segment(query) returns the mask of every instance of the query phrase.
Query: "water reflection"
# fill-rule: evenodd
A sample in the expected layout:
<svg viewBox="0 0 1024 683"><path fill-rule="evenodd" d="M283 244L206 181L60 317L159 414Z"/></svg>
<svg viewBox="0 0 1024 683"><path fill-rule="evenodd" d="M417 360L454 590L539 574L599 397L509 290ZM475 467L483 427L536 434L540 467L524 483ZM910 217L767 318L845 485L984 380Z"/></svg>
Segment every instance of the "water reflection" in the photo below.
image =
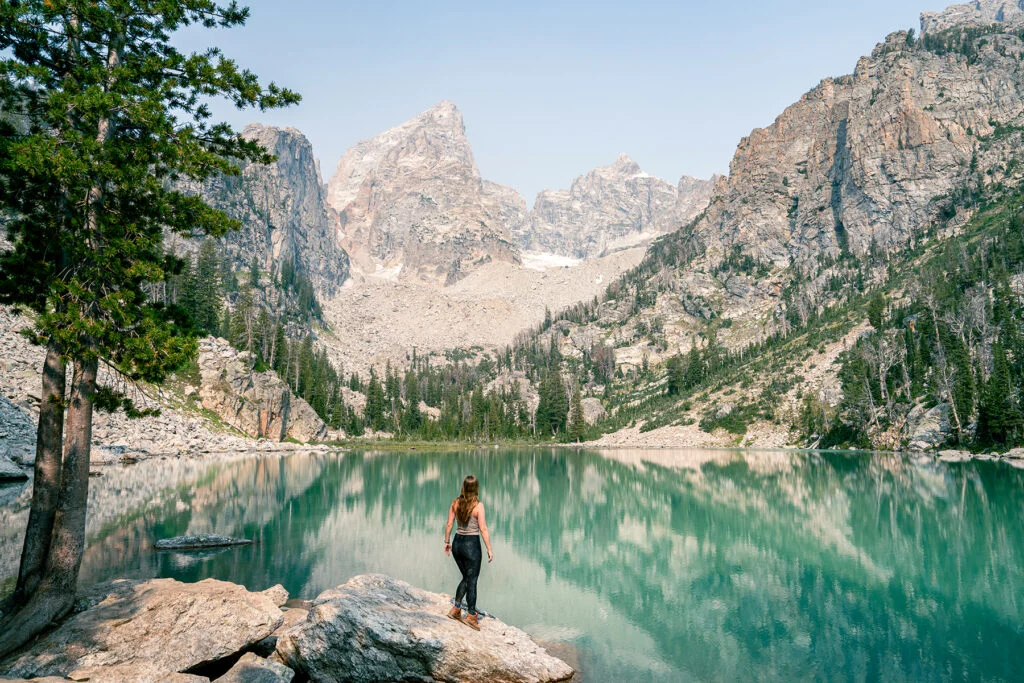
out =
<svg viewBox="0 0 1024 683"><path fill-rule="evenodd" d="M1014 679L1024 643L1024 532L1021 521L1024 472L988 463L949 465L899 456L717 451L614 451L606 454L535 449L452 453L303 455L246 459L234 462L156 461L108 473L92 482L90 542L82 572L85 583L118 576L230 579L259 590L281 581L292 594L311 597L357 573L380 570L434 590L453 591L458 573L440 546L448 503L467 472L481 476L497 558L481 575L480 605L544 638L570 640L580 648L589 680L889 679L893 680ZM258 544L206 555L153 552L156 538L202 531L254 537ZM6 569L17 544L6 531L0 539ZM5 527L21 515L16 502L0 509Z"/></svg>

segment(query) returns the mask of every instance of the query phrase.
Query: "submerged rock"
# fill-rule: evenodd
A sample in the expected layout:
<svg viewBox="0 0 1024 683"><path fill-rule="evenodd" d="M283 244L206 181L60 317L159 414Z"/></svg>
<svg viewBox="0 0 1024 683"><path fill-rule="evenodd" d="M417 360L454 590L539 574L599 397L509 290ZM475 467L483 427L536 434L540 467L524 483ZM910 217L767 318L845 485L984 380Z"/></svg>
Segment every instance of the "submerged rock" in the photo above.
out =
<svg viewBox="0 0 1024 683"><path fill-rule="evenodd" d="M276 652L286 664L316 681L347 682L366 682L388 680L412 680L540 683L570 680L574 669L549 654L522 631L493 618L482 620L479 633L446 616L451 606L448 596L427 592L395 579L381 575L362 575L335 589L326 591L315 600L307 618L280 636Z"/></svg>
<svg viewBox="0 0 1024 683"><path fill-rule="evenodd" d="M188 535L159 540L153 545L158 550L182 550L216 548L229 546L253 544L252 540L242 539L216 534L206 535Z"/></svg>
<svg viewBox="0 0 1024 683"><path fill-rule="evenodd" d="M199 665L214 662L241 651L272 634L283 621L283 616L272 598L265 594L250 592L241 586L211 578L191 585L167 578L143 582L122 580L99 586L89 592L81 603L83 609L4 666L0 674L15 677L64 676L85 668L136 666L162 674L166 681L173 673L187 671ZM135 680L132 676L119 680Z"/></svg>
<svg viewBox="0 0 1024 683"><path fill-rule="evenodd" d="M282 664L268 660L251 653L247 653L241 657L237 663L224 675L214 680L220 683L290 683L294 677L294 672Z"/></svg>

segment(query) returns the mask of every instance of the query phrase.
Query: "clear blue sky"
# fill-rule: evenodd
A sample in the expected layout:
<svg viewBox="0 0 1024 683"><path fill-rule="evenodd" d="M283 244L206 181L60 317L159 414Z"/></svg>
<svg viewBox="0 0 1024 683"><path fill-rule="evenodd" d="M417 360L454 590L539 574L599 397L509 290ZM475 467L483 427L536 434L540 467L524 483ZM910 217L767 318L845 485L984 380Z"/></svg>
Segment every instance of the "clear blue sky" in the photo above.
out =
<svg viewBox="0 0 1024 683"><path fill-rule="evenodd" d="M214 44L261 76L300 91L304 99L299 107L265 114L218 108L220 115L238 126L251 121L298 127L311 139L326 179L332 174L342 153L351 145L406 120L443 99L453 100L462 111L481 175L519 189L531 205L537 190L567 187L574 177L594 167L610 164L621 151L630 154L645 170L674 182L684 173L702 177L726 172L737 142L754 128L769 125L784 108L827 76L851 73L858 59L893 30L918 26L918 14L950 3L933 0L776 0L603 2L520 0L514 2L414 1L248 0L252 15L247 27L199 35L203 45ZM183 44L196 47L196 36L189 34Z"/></svg>

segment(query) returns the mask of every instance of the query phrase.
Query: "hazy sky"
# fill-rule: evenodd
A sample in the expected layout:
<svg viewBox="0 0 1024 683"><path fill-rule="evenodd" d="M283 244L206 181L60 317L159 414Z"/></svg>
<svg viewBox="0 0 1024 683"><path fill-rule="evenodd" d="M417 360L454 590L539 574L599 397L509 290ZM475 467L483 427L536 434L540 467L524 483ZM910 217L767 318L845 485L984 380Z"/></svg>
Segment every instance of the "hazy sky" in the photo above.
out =
<svg viewBox="0 0 1024 683"><path fill-rule="evenodd" d="M202 45L215 44L264 78L298 90L305 98L298 107L266 114L219 109L218 113L240 127L250 121L297 127L310 138L327 179L347 147L406 120L443 99L453 100L461 110L481 175L519 189L531 204L538 190L568 187L573 178L626 152L649 172L674 182L684 173L702 177L726 172L737 142L752 129L770 124L781 111L824 77L852 72L857 60L893 30L918 26L919 12L948 4L931 0L825 0L641 1L621 2L533 0L510 2L416 1L247 0L253 14L246 27L200 34ZM191 34L184 40L189 47L198 45Z"/></svg>

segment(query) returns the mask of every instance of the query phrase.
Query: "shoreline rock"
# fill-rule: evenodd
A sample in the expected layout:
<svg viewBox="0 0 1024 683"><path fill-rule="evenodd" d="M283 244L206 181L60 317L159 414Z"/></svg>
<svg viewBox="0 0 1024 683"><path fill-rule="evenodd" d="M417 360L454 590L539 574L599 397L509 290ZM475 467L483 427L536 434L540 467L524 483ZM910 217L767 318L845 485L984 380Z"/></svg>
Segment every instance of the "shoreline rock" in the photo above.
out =
<svg viewBox="0 0 1024 683"><path fill-rule="evenodd" d="M335 589L326 591L315 600L308 616L278 638L277 654L285 664L314 681L364 683L385 680L405 680L464 681L514 683L551 683L570 680L575 672L566 663L550 655L524 632L493 618L482 620L479 633L446 616L450 608L449 596L428 592L384 575L370 574L356 577Z"/></svg>
<svg viewBox="0 0 1024 683"><path fill-rule="evenodd" d="M210 579L188 585L171 579L156 579L145 582L122 580L100 585L89 591L78 603L79 610L53 631L34 641L30 647L0 665L0 676L18 678L65 676L85 668L134 666L168 674L185 672L243 651L274 632L283 621L283 615L277 605L279 596L251 592L236 584Z"/></svg>

